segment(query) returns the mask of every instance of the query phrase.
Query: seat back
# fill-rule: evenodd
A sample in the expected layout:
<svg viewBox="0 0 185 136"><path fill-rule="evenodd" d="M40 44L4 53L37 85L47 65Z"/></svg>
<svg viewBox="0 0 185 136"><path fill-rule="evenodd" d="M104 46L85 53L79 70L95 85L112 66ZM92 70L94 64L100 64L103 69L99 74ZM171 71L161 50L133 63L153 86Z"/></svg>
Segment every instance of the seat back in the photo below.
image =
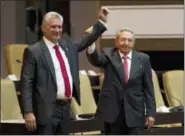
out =
<svg viewBox="0 0 185 136"><path fill-rule="evenodd" d="M72 98L71 103L71 107L73 114L77 115L80 114L88 114L95 113L96 111L97 106L96 105L92 90L90 82L88 75L85 75L79 74L80 81L80 85L81 101L81 105L80 107L74 98Z"/></svg>
<svg viewBox="0 0 185 136"><path fill-rule="evenodd" d="M18 100L18 99L13 81L6 79L1 79L1 120L22 120L23 118L22 114L21 113L20 106Z"/></svg>
<svg viewBox="0 0 185 136"><path fill-rule="evenodd" d="M8 74L12 74L16 75L17 79L20 79L21 70L22 66L23 57L23 53L25 49L28 45L24 44L8 44L10 45L6 45L4 48L5 59L6 65L7 70Z"/></svg>
<svg viewBox="0 0 185 136"><path fill-rule="evenodd" d="M178 106L182 104L183 106L184 104L184 71L182 70L175 70L173 71L169 71L164 73L163 76L163 82L164 90L166 91L166 95L168 102L169 106L172 107ZM177 99L179 100L176 100Z"/></svg>
<svg viewBox="0 0 185 136"><path fill-rule="evenodd" d="M152 78L154 89L155 99L156 103L156 107L158 108L162 106L165 106L165 104L161 93L159 83L158 78L155 71L152 70Z"/></svg>

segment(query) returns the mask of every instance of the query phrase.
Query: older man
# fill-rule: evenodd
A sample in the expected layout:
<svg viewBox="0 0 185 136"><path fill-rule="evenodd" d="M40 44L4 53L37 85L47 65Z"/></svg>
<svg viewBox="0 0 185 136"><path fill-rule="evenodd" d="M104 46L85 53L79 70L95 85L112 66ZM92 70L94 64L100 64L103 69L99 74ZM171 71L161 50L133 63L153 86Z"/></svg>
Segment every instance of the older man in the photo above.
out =
<svg viewBox="0 0 185 136"><path fill-rule="evenodd" d="M115 43L115 47L109 50L105 50L102 54L99 54L95 48L94 44L88 48L87 53L88 58L92 65L104 68L104 81L102 87L98 104L97 116L99 116L105 123L105 134L117 135L128 134L136 135L141 133L145 124L150 128L154 124L156 111L156 106L155 102L153 85L152 80L151 66L149 56L143 53L135 51L133 49L135 41L134 33L128 29L121 29L116 36Z"/></svg>

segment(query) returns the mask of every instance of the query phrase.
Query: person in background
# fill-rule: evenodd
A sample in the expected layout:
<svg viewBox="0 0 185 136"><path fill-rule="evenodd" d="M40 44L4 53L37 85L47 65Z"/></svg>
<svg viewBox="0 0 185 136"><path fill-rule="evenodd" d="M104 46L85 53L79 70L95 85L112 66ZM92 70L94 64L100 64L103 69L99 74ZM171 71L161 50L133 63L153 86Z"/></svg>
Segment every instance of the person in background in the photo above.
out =
<svg viewBox="0 0 185 136"><path fill-rule="evenodd" d="M132 30L125 28L127 29L122 29L116 34L115 43L115 47L108 50L105 49L103 53L98 53L95 47L95 44L92 44L87 50L87 56L90 63L96 67L100 67L104 69L104 80L100 94L98 103L97 116L105 122L105 134L118 135L136 135L141 133L146 124L147 128L151 128L155 122L156 110L156 106L152 78L152 74L150 60L149 56L141 52L134 51L133 49L135 42L135 38L134 34ZM85 32L90 33L90 28Z"/></svg>
<svg viewBox="0 0 185 136"><path fill-rule="evenodd" d="M79 76L78 57L78 53L86 48L90 45L106 30L105 26L108 18L108 8L101 8L99 12L99 21L93 26L93 30L91 34L87 34L82 37L77 41L73 41L65 40L61 37L62 32L63 18L61 15L56 12L48 12L43 18L42 25L43 39L31 46L25 49L23 59L23 63L21 75L20 84L21 97L26 128L30 131L36 131L37 134L47 135L51 135L58 134L66 135L70 133L70 101L73 96L77 101L80 106L80 99Z"/></svg>

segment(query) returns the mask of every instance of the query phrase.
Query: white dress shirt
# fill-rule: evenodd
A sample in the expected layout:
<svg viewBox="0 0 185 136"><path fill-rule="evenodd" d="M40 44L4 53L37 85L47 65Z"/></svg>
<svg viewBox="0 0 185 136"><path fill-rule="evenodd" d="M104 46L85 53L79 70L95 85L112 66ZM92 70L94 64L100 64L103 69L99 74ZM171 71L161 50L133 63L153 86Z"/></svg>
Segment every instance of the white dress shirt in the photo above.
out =
<svg viewBox="0 0 185 136"><path fill-rule="evenodd" d="M66 99L65 94L65 86L64 81L61 70L60 65L60 64L56 55L54 47L56 45L50 41L44 37L43 36L44 42L45 40L46 45L48 48L51 55L52 60L54 67L56 79L57 85L57 99ZM63 50L59 45L59 50L62 56L63 57L67 72L69 79L71 91L71 94L70 99L72 96L73 84L72 75L71 75L69 63L64 51Z"/></svg>

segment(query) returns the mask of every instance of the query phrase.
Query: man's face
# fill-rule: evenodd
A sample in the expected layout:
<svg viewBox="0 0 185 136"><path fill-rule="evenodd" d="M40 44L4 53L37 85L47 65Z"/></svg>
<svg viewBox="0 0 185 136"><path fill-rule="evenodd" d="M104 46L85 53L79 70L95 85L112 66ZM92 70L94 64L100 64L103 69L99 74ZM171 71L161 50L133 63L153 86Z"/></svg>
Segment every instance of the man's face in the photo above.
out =
<svg viewBox="0 0 185 136"><path fill-rule="evenodd" d="M119 37L117 37L115 41L116 45L117 49L118 48L120 52L124 54L128 54L132 49L134 46L134 38L132 33L128 31L124 31L120 33Z"/></svg>
<svg viewBox="0 0 185 136"><path fill-rule="evenodd" d="M61 20L56 18L57 19L51 19L47 22L43 23L42 27L42 31L43 31L45 37L49 40L54 43L58 41L61 37L62 31L62 22Z"/></svg>

